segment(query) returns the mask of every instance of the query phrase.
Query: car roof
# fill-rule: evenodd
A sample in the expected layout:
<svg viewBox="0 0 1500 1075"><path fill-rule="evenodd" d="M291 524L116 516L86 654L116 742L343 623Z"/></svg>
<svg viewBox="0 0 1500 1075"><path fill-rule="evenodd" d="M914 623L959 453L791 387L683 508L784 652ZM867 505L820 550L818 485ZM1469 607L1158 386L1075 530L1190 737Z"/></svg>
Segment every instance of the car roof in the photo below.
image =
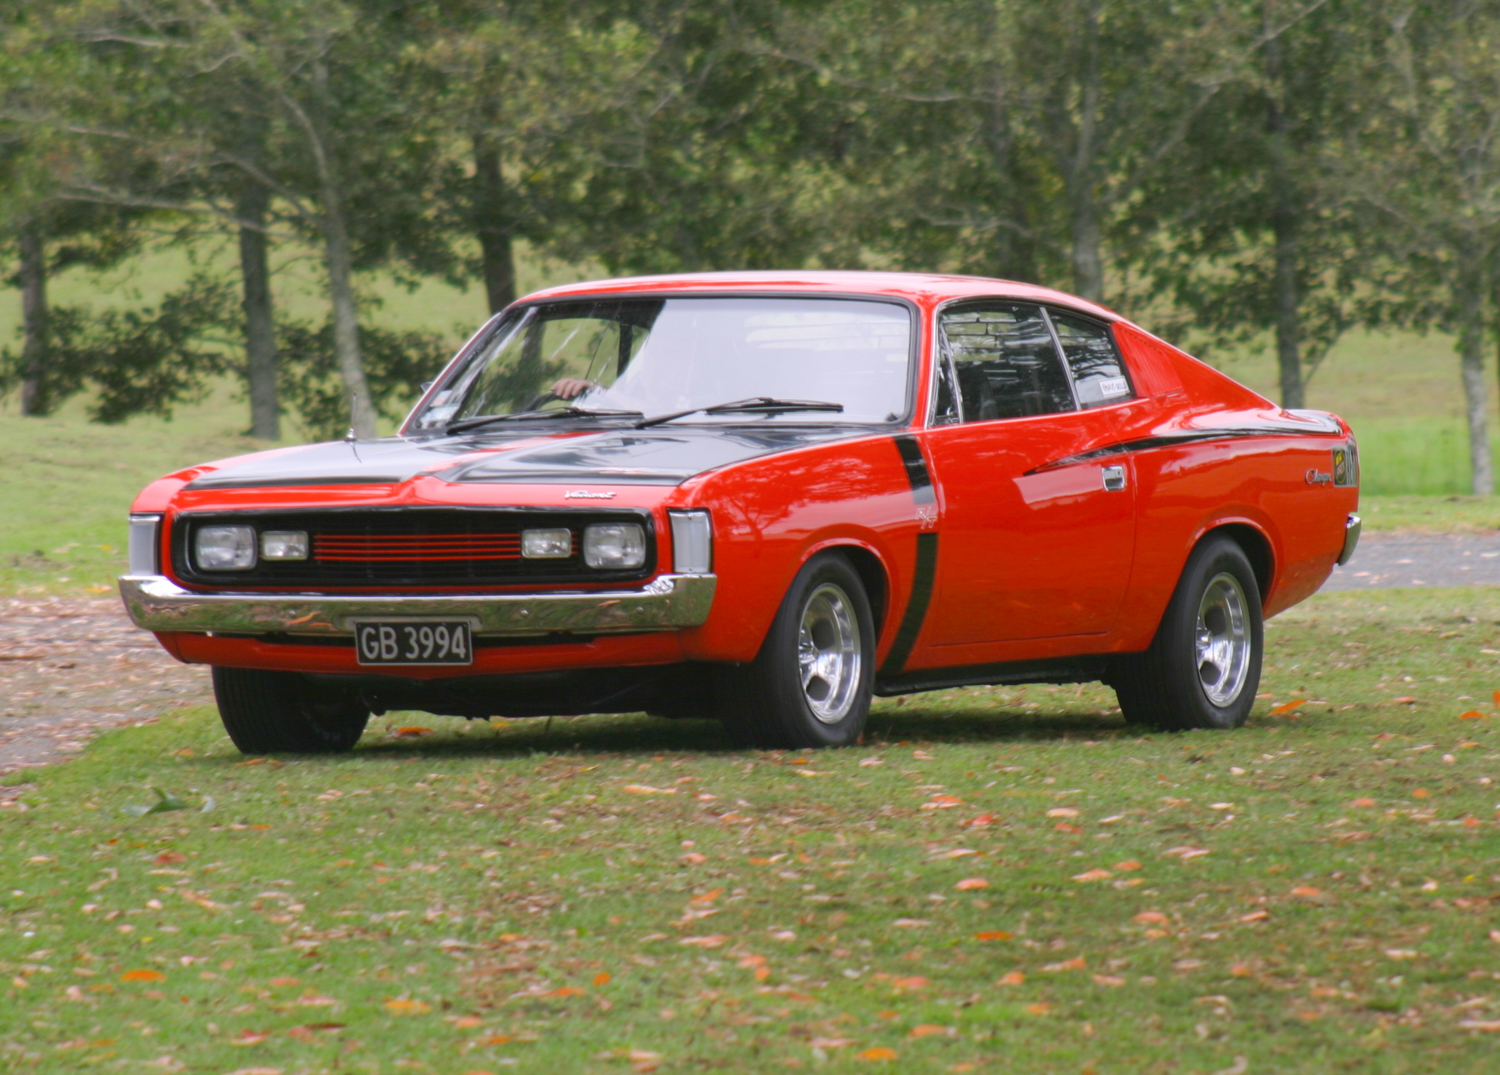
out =
<svg viewBox="0 0 1500 1075"><path fill-rule="evenodd" d="M907 299L927 307L959 297L1000 297L1065 306L1110 321L1123 320L1122 316L1100 305L1061 291L1032 284L972 276L897 272L788 270L692 273L618 278L562 285L531 293L520 301L529 302L595 295L645 293L792 293L852 295L864 294Z"/></svg>

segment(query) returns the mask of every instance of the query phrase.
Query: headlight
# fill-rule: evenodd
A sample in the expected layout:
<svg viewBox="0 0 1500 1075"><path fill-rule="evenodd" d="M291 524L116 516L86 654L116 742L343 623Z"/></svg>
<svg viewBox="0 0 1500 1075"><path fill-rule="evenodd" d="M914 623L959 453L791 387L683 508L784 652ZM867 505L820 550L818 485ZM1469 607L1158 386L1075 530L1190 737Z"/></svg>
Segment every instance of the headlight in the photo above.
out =
<svg viewBox="0 0 1500 1075"><path fill-rule="evenodd" d="M302 531L266 531L260 537L260 553L263 559L283 561L302 561L307 559L309 545L307 533Z"/></svg>
<svg viewBox="0 0 1500 1075"><path fill-rule="evenodd" d="M132 514L129 518L128 545L129 572L133 575L153 575L158 573L158 545L161 516L154 514Z"/></svg>
<svg viewBox="0 0 1500 1075"><path fill-rule="evenodd" d="M566 528L547 528L545 529L529 529L521 531L521 553L524 558L533 559L560 559L570 557L572 552L571 531Z"/></svg>
<svg viewBox="0 0 1500 1075"><path fill-rule="evenodd" d="M583 541L584 561L590 567L600 569L631 569L643 566L646 556L645 532L641 525L633 523L591 524L585 529Z"/></svg>
<svg viewBox="0 0 1500 1075"><path fill-rule="evenodd" d="M199 569L207 571L229 571L248 570L254 567L256 562L255 530L249 526L207 526L199 529L196 534L194 552L194 562Z"/></svg>
<svg viewBox="0 0 1500 1075"><path fill-rule="evenodd" d="M677 573L690 574L706 574L712 569L712 533L709 512L701 511L672 511L668 513L672 530L674 569Z"/></svg>

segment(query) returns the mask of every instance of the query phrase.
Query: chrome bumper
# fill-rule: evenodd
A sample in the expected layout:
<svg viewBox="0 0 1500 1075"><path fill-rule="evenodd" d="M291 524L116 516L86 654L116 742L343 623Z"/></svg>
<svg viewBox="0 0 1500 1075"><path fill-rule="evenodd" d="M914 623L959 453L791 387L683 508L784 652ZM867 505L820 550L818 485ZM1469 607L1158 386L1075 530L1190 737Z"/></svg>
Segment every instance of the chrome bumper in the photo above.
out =
<svg viewBox="0 0 1500 1075"><path fill-rule="evenodd" d="M1362 519L1356 514L1351 513L1346 520L1346 528L1343 548L1336 564L1341 566L1347 563L1353 555L1356 549L1360 538L1362 527Z"/></svg>
<svg viewBox="0 0 1500 1075"><path fill-rule="evenodd" d="M317 636L353 635L353 620L437 618L470 620L475 635L534 636L557 632L588 634L650 632L696 627L706 621L716 588L716 575L699 575L662 575L638 590L567 593L423 595L327 595L193 592L159 575L127 575L118 580L128 614L137 626L154 631L214 632L232 634L288 633Z"/></svg>

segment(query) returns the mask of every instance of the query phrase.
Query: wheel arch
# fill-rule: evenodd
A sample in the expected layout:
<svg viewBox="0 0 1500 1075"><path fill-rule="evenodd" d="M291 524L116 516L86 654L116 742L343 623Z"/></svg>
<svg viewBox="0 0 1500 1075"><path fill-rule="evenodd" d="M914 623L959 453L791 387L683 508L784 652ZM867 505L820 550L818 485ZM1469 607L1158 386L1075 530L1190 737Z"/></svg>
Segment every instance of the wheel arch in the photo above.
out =
<svg viewBox="0 0 1500 1075"><path fill-rule="evenodd" d="M814 557L827 553L837 554L848 561L864 586L870 605L876 640L882 637L890 603L889 596L890 589L889 574L880 557L872 549L860 544L835 541L812 549L804 561L804 565Z"/></svg>
<svg viewBox="0 0 1500 1075"><path fill-rule="evenodd" d="M1219 525L1205 532L1198 540L1195 549L1214 536L1224 536L1235 542L1245 554L1254 572L1262 604L1268 601L1274 579L1275 559L1271 543L1267 536L1258 528L1247 523L1237 522Z"/></svg>

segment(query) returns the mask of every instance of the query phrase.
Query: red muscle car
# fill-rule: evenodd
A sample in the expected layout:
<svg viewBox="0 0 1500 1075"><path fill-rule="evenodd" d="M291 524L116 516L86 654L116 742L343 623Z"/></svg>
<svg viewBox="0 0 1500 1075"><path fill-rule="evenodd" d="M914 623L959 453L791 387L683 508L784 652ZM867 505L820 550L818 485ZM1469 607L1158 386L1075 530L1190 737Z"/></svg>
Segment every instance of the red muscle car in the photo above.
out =
<svg viewBox="0 0 1500 1075"><path fill-rule="evenodd" d="M1248 717L1261 671L1263 619L1308 597L1352 551L1359 535L1357 451L1350 427L1329 413L1284 410L1101 306L1042 287L970 277L884 273L746 272L613 280L554 288L526 297L484 325L430 386L396 436L271 450L186 469L147 486L131 509L130 572L119 583L130 615L180 661L209 664L225 729L243 752L349 750L372 715L405 708L468 717L629 712L718 716L740 743L770 747L824 747L858 741L872 697L967 685L1101 680L1115 688L1126 721L1167 729L1237 727Z"/></svg>

